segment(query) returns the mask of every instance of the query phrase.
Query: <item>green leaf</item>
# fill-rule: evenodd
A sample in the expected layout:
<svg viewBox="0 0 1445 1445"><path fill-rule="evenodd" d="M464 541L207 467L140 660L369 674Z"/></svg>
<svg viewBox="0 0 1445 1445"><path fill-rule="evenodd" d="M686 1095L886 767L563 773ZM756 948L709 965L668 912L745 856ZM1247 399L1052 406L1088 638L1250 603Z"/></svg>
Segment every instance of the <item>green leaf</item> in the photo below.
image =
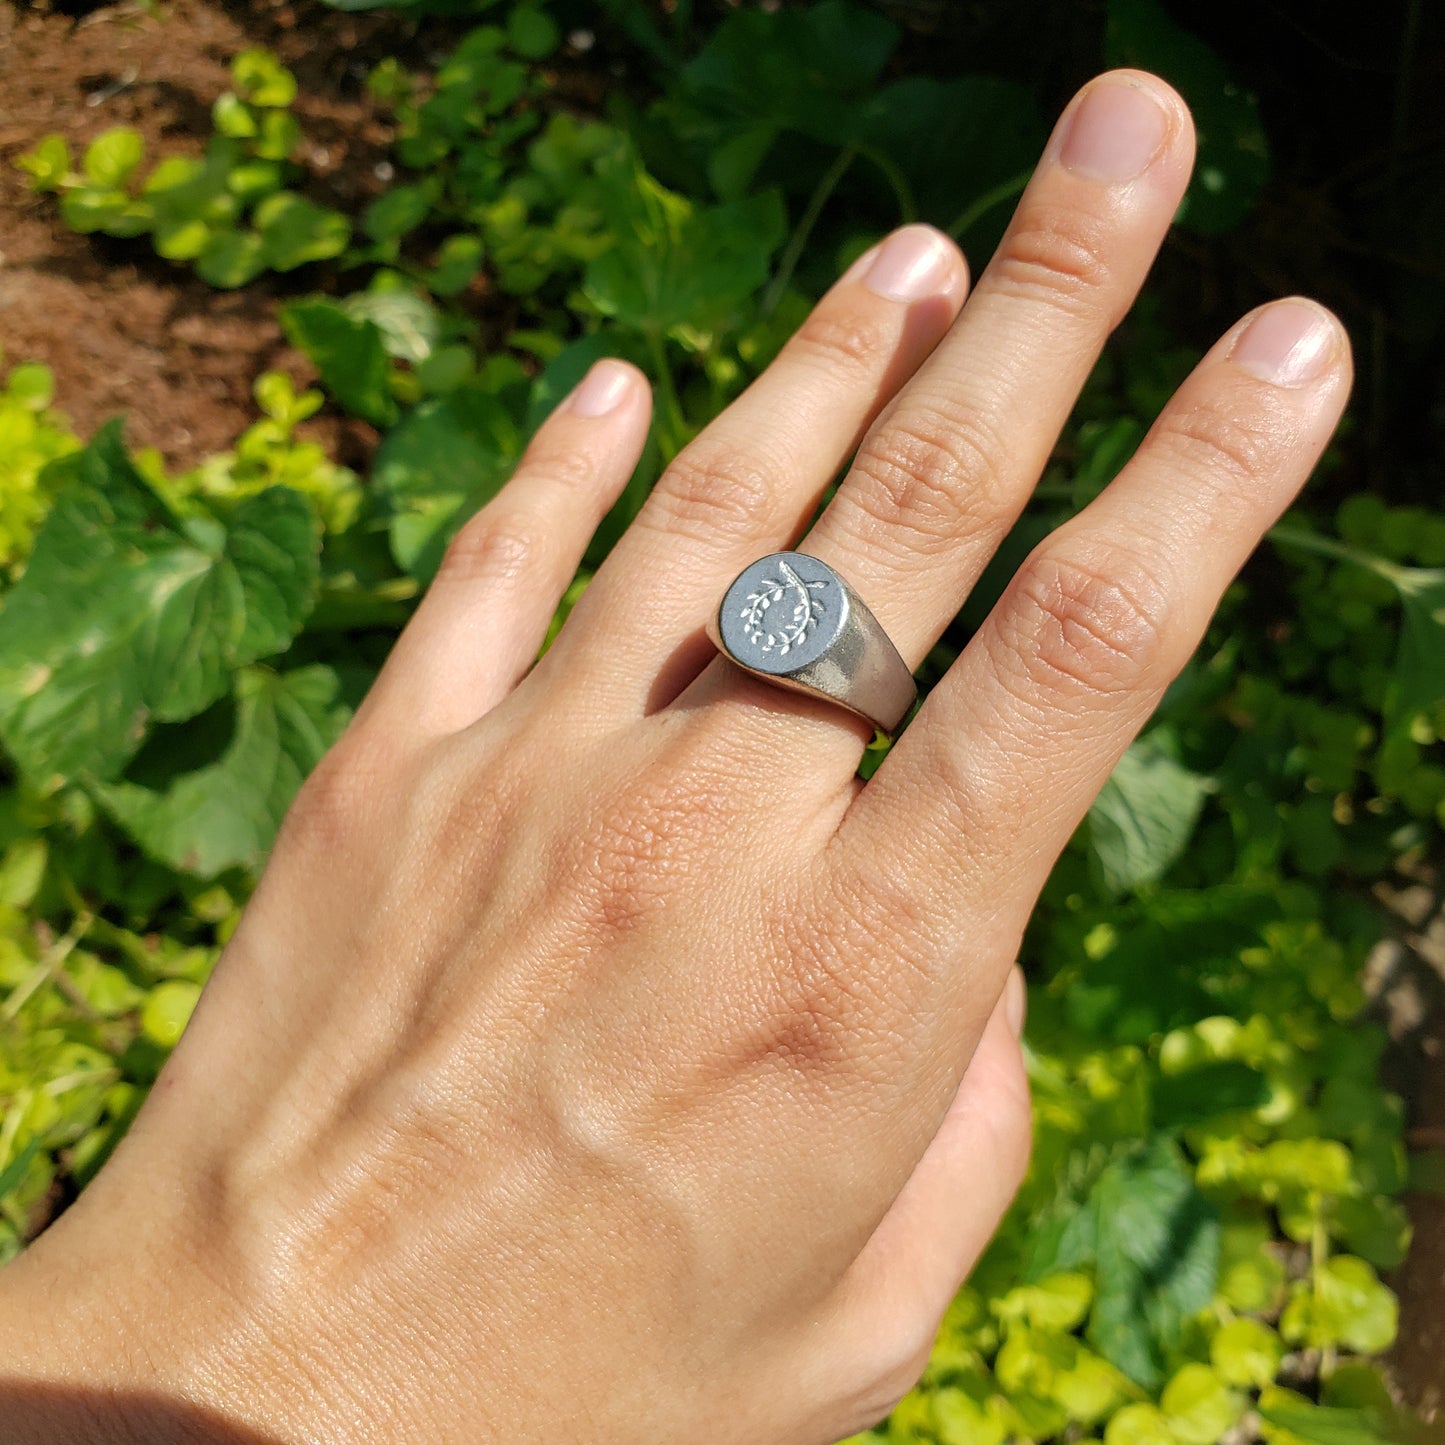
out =
<svg viewBox="0 0 1445 1445"><path fill-rule="evenodd" d="M218 97L212 107L212 119L215 129L222 135L239 139L250 139L258 134L258 125L256 116L250 107L235 94L227 92Z"/></svg>
<svg viewBox="0 0 1445 1445"><path fill-rule="evenodd" d="M802 9L781 9L773 13L751 9L734 11L714 31L700 53L681 71L678 94L689 108L722 124L713 137L715 143L727 135L729 127L792 129L829 144L843 144L860 125L861 109L898 42L898 29L866 6L845 0L828 0Z"/></svg>
<svg viewBox="0 0 1445 1445"><path fill-rule="evenodd" d="M43 137L32 150L19 156L16 161L17 167L31 177L32 189L41 192L51 192L59 190L71 172L72 164L69 146L63 136L56 132Z"/></svg>
<svg viewBox="0 0 1445 1445"><path fill-rule="evenodd" d="M1127 1405L1111 1418L1104 1434L1105 1445L1178 1445L1178 1439L1172 1431L1166 1418L1158 1408L1150 1404L1137 1403Z"/></svg>
<svg viewBox="0 0 1445 1445"><path fill-rule="evenodd" d="M397 185L370 202L363 215L362 226L367 235L375 242L396 242L422 223L428 215L434 200L430 187L421 185Z"/></svg>
<svg viewBox="0 0 1445 1445"><path fill-rule="evenodd" d="M415 367L414 373L417 384L427 395L441 395L455 390L476 376L475 357L469 347L459 342L438 347Z"/></svg>
<svg viewBox="0 0 1445 1445"><path fill-rule="evenodd" d="M226 189L241 205L252 205L280 190L283 182L283 169L281 163L275 161L253 160L236 166L230 170L226 178Z"/></svg>
<svg viewBox="0 0 1445 1445"><path fill-rule="evenodd" d="M278 271L288 271L309 262L338 256L350 241L350 222L340 213L320 207L293 192L282 191L265 199L254 211L253 223L260 234L267 265Z"/></svg>
<svg viewBox="0 0 1445 1445"><path fill-rule="evenodd" d="M294 75L269 52L258 47L241 51L232 61L231 73L234 86L241 98L253 105L265 108L283 108L291 105L297 95L297 85Z"/></svg>
<svg viewBox="0 0 1445 1445"><path fill-rule="evenodd" d="M1155 732L1132 744L1099 794L1088 814L1090 840L1107 886L1119 893L1159 880L1185 850L1211 788L1210 781L1180 765L1161 745Z"/></svg>
<svg viewBox="0 0 1445 1445"><path fill-rule="evenodd" d="M1284 1339L1318 1349L1341 1345L1366 1355L1384 1352L1394 1340L1398 1323L1398 1303L1393 1293L1381 1282L1372 1266L1357 1257L1343 1255L1330 1258L1316 1268L1312 1281L1304 1283L1286 1307L1279 1326Z"/></svg>
<svg viewBox="0 0 1445 1445"><path fill-rule="evenodd" d="M26 908L32 903L45 875L49 852L47 841L42 835L18 838L0 854L0 905L16 908Z"/></svg>
<svg viewBox="0 0 1445 1445"><path fill-rule="evenodd" d="M52 404L55 391L54 374L50 367L37 363L27 363L13 367L6 381L5 393L11 401L32 412L42 412Z"/></svg>
<svg viewBox="0 0 1445 1445"><path fill-rule="evenodd" d="M397 418L397 406L390 389L390 361L382 332L373 321L357 318L335 303L317 298L284 306L279 315L287 338L311 359L327 389L351 412L379 426L387 426Z"/></svg>
<svg viewBox="0 0 1445 1445"><path fill-rule="evenodd" d="M1399 591L1403 609L1403 623L1396 663L1388 719L1392 732L1404 729L1417 714L1445 704L1445 569L1394 568L1392 579Z"/></svg>
<svg viewBox="0 0 1445 1445"><path fill-rule="evenodd" d="M1192 180L1178 216L1180 225L1211 235L1234 227L1250 211L1270 174L1268 144L1254 96L1241 87L1215 51L1203 41L1176 26L1158 0L1108 0L1105 53L1109 66L1131 66L1157 73L1176 87L1190 106L1197 137L1197 158Z"/></svg>
<svg viewBox="0 0 1445 1445"><path fill-rule="evenodd" d="M869 100L859 122L862 140L886 154L907 180L921 219L926 219L980 245L980 254L987 255L1012 211L1012 204L1035 165L1047 133L1032 88L1015 81L980 74L947 79L912 75L880 89Z"/></svg>
<svg viewBox="0 0 1445 1445"><path fill-rule="evenodd" d="M1259 1414L1266 1427L1266 1439L1274 1439L1274 1432L1286 1432L1291 1443L1302 1441L1312 1445L1389 1445L1402 1437L1385 1428L1379 1416L1372 1411L1321 1406L1280 1390L1278 1395L1286 1398L1261 1401Z"/></svg>
<svg viewBox="0 0 1445 1445"><path fill-rule="evenodd" d="M198 216L160 220L155 227L153 241L157 254L169 260L177 261L194 260L202 254L215 237L212 227Z"/></svg>
<svg viewBox="0 0 1445 1445"><path fill-rule="evenodd" d="M341 303L348 316L372 323L379 329L385 348L390 356L404 360L415 366L426 360L439 340L442 328L441 314L428 299L409 285L378 285L348 297Z"/></svg>
<svg viewBox="0 0 1445 1445"><path fill-rule="evenodd" d="M491 394L464 390L421 404L387 435L375 456L372 486L389 507L391 548L398 565L424 582L433 576L447 541L464 520L497 492L512 470L521 451L521 436L511 418Z"/></svg>
<svg viewBox="0 0 1445 1445"><path fill-rule="evenodd" d="M141 1011L141 1028L146 1037L162 1048L173 1048L180 1038L200 998L201 986L195 982L184 980L168 980L156 986L148 995Z"/></svg>
<svg viewBox="0 0 1445 1445"><path fill-rule="evenodd" d="M144 158L144 141L139 131L129 126L119 126L103 132L85 150L82 161L82 171L86 179L95 187L105 189L120 188Z"/></svg>
<svg viewBox="0 0 1445 1445"><path fill-rule="evenodd" d="M1173 1434L1187 1445L1216 1445L1240 1419L1244 1411L1244 1399L1229 1389L1214 1370L1202 1364L1192 1363L1182 1367L1166 1386L1160 1400L1160 1405Z"/></svg>
<svg viewBox="0 0 1445 1445"><path fill-rule="evenodd" d="M1178 1343L1185 1320L1208 1304L1216 1286L1220 1248L1219 1222L1212 1206L1195 1187L1192 1174L1172 1144L1156 1138L1138 1154L1110 1165L1101 1173L1088 1199L1095 1232L1096 1300L1086 1337L1105 1358L1146 1389L1159 1384L1163 1356Z"/></svg>
<svg viewBox="0 0 1445 1445"><path fill-rule="evenodd" d="M635 160L606 160L598 164L607 228L615 243L589 263L583 289L599 311L647 334L682 333L690 337L715 330L737 317L746 301L767 279L772 254L785 235L785 218L780 198L772 192L702 210L650 177Z"/></svg>
<svg viewBox="0 0 1445 1445"><path fill-rule="evenodd" d="M257 159L279 162L287 161L300 143L302 135L300 125L291 113L281 110L264 110L258 113L258 131L256 136L249 144L250 153Z"/></svg>
<svg viewBox="0 0 1445 1445"><path fill-rule="evenodd" d="M561 37L558 27L539 5L523 3L513 9L507 20L507 43L518 55L531 60L539 60L551 54L556 48Z"/></svg>
<svg viewBox="0 0 1445 1445"><path fill-rule="evenodd" d="M1211 1341L1210 1359L1221 1380L1227 1385L1258 1388L1273 1382L1285 1353L1285 1347L1276 1332L1257 1320L1239 1316L1222 1326Z"/></svg>
<svg viewBox="0 0 1445 1445"><path fill-rule="evenodd" d="M1131 1391L1128 1382L1115 1368L1089 1350L1074 1336L1045 1328L1037 1328L1013 1324L993 1366L999 1383L1015 1403L1025 1395L1064 1409L1067 1418L1092 1424L1119 1406Z"/></svg>
<svg viewBox="0 0 1445 1445"><path fill-rule="evenodd" d="M67 226L83 235L100 231L120 235L140 235L147 227L145 214L125 191L118 189L97 189L90 186L83 186L63 193L60 202L61 215Z"/></svg>
<svg viewBox="0 0 1445 1445"><path fill-rule="evenodd" d="M1398 1201L1381 1195L1371 1195L1341 1198L1335 1205L1336 1223L1339 1234L1349 1250L1380 1269L1394 1269L1403 1263L1408 1253L1412 1231L1408 1213Z"/></svg>
<svg viewBox="0 0 1445 1445"><path fill-rule="evenodd" d="M468 234L458 234L447 238L438 248L432 268L425 278L428 289L438 296L449 297L457 294L469 285L481 265L483 257L483 243L479 236Z"/></svg>
<svg viewBox="0 0 1445 1445"><path fill-rule="evenodd" d="M930 1401L934 1427L941 1445L1002 1445L1007 1436L1007 1427L995 1403L980 1391L976 1393L954 1386L939 1389L933 1393Z"/></svg>
<svg viewBox="0 0 1445 1445"><path fill-rule="evenodd" d="M1069 1331L1081 1324L1087 1316L1093 1297L1092 1283L1087 1275L1071 1272L1052 1275L1035 1284L1018 1285L994 1304L994 1310L1002 1320L1023 1320L1041 1328Z"/></svg>
<svg viewBox="0 0 1445 1445"><path fill-rule="evenodd" d="M270 488L237 504L224 524L206 516L184 523L161 505L124 453L118 423L105 427L79 459L79 481L60 493L41 531L28 567L0 613L0 737L25 774L47 787L80 775L103 781L115 777L142 742L150 722L189 718L229 689L233 670L286 648L312 605L318 581L319 527L305 498L285 488Z"/></svg>
<svg viewBox="0 0 1445 1445"><path fill-rule="evenodd" d="M243 670L236 677L236 716L234 734L221 756L211 765L182 773L164 788L152 788L125 781L96 788L100 802L152 858L182 872L209 877L231 867L260 868L296 790L340 732L348 713L337 701L339 682L331 668L316 665L283 673L257 668Z"/></svg>
<svg viewBox="0 0 1445 1445"><path fill-rule="evenodd" d="M196 271L210 285L225 289L233 289L247 284L264 270L266 264L262 239L254 232L227 228L211 233L197 257Z"/></svg>

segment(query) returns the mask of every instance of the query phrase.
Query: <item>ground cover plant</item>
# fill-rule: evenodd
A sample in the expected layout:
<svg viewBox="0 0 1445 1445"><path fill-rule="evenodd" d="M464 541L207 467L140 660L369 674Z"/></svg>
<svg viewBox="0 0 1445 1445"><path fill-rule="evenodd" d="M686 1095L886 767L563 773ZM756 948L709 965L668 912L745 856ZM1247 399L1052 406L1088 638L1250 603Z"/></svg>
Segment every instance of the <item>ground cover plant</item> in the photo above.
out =
<svg viewBox="0 0 1445 1445"><path fill-rule="evenodd" d="M200 153L147 156L136 132L117 127L78 151L61 136L37 136L16 163L67 227L110 235L225 289L295 272L279 321L315 369L314 387L276 370L255 378L256 420L228 450L177 472L158 451L128 450L120 423L80 437L64 421L46 369L14 357L0 400L0 1250L12 1255L93 1175L135 1114L233 927L292 793L344 724L456 527L503 482L532 428L599 354L628 355L653 376L658 416L642 465L587 557L595 568L669 458L763 367L835 273L901 219L928 219L985 257L1044 139L1044 112L1028 83L983 72L936 74L906 63L899 24L855 0L698 17L612 0L608 24L645 79L588 108L561 100L557 75L592 48L575 6L481 1L443 22L441 53L382 59L363 80L392 137L386 189L350 216L307 195L293 74L265 50L239 51ZM1445 810L1445 517L1340 481L1350 437L1230 593L1200 652L1105 789L1048 885L1026 942L1037 1147L1029 1179L1000 1235L949 1313L923 1385L865 1440L994 1445L1006 1440L1364 1445L1409 1433L1376 1368L1397 1332L1397 1301L1385 1279L1409 1245L1402 1104L1380 1082L1385 1031L1366 1015L1359 970L1385 926L1368 889L1400 860L1439 850ZM1195 354L1147 300L1092 379L1028 513L922 675L940 677L1031 543L1107 486ZM1110 0L1098 62L1154 66L1182 87L1201 124L1200 169L1178 221L1184 236L1215 237L1242 223L1268 180L1271 147L1255 103L1216 54L1150 0ZM304 430L322 407L376 428L368 467L341 467Z"/></svg>

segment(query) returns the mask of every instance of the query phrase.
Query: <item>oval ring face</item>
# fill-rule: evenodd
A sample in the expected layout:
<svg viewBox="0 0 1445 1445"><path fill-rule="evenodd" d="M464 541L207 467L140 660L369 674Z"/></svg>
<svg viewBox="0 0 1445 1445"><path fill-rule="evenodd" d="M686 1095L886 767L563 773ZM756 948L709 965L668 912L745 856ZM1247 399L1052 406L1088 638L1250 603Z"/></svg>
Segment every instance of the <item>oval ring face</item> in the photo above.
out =
<svg viewBox="0 0 1445 1445"><path fill-rule="evenodd" d="M779 676L794 674L824 656L848 622L848 596L836 573L823 562L800 552L782 552L763 557L746 568L730 586L719 609L718 630L725 648L737 663L753 670Z"/></svg>

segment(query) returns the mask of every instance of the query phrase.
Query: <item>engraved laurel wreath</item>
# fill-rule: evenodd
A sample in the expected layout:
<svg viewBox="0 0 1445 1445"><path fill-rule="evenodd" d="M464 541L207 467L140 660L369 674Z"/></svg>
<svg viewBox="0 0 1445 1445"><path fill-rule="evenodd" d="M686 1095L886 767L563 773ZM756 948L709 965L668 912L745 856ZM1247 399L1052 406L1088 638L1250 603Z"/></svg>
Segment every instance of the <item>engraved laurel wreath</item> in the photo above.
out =
<svg viewBox="0 0 1445 1445"><path fill-rule="evenodd" d="M779 563L782 580L764 578L740 612L747 640L764 653L776 652L783 656L801 643L823 615L823 603L811 593L826 588L826 581L805 581L785 562Z"/></svg>

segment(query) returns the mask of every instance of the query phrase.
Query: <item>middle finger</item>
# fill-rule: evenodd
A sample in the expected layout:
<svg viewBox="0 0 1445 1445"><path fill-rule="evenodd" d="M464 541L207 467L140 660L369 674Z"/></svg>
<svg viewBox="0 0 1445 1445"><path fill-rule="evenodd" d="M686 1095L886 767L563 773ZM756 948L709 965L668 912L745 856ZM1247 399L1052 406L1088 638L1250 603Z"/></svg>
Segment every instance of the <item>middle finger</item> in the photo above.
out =
<svg viewBox="0 0 1445 1445"><path fill-rule="evenodd" d="M1091 81L1065 110L993 259L950 332L869 429L837 494L799 548L836 568L857 589L912 669L921 662L960 607L1026 502L1104 342L1132 304L1184 192L1193 159L1193 126L1183 101L1163 81L1141 72L1118 70ZM834 707L802 707L719 662L700 680L692 702L730 701L732 730L809 732L808 751L837 748L850 773L865 726L850 727ZM790 746L753 750L794 771L798 737Z"/></svg>

